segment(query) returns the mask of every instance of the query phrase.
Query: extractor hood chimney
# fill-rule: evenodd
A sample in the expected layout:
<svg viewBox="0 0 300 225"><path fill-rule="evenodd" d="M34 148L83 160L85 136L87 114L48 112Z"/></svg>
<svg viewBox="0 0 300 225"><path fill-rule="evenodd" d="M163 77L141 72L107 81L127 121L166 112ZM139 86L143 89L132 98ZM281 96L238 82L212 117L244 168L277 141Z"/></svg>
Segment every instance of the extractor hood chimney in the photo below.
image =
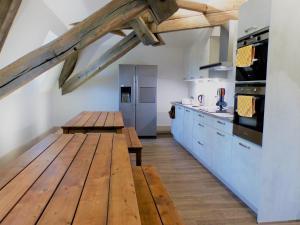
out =
<svg viewBox="0 0 300 225"><path fill-rule="evenodd" d="M237 21L229 21L229 22L225 24L220 27L220 43L219 54L219 58L220 59L215 62L210 62L210 64L206 65L200 67L200 70L207 70L207 69L213 72L214 71L229 71L233 70L234 66L233 60L234 56L234 47L237 41Z"/></svg>

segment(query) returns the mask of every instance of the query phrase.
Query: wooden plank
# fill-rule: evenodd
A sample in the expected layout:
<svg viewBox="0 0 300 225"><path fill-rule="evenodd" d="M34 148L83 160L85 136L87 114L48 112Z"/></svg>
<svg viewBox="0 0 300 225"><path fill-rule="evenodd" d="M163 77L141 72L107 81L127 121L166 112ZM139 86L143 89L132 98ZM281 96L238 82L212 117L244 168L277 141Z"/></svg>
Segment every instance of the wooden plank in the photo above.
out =
<svg viewBox="0 0 300 225"><path fill-rule="evenodd" d="M105 133L107 134L101 134L101 136L95 156L82 194L73 224L74 225L82 225L86 224L91 225L106 225L107 223L108 206L110 183L111 166L112 148L113 134Z"/></svg>
<svg viewBox="0 0 300 225"><path fill-rule="evenodd" d="M95 127L104 127L108 114L108 112L101 112L101 114L98 119L96 123L95 122Z"/></svg>
<svg viewBox="0 0 300 225"><path fill-rule="evenodd" d="M159 42L153 45L154 47L166 45L166 44L161 35L157 33L155 34L154 34Z"/></svg>
<svg viewBox="0 0 300 225"><path fill-rule="evenodd" d="M135 190L132 172L126 141L124 135L120 134L114 134L112 160L111 178L110 185L109 207L108 218L108 225L141 225L141 223L138 206Z"/></svg>
<svg viewBox="0 0 300 225"><path fill-rule="evenodd" d="M128 128L123 128L122 130L122 134L126 135L125 136L128 148L131 148L132 146L131 140L130 137Z"/></svg>
<svg viewBox="0 0 300 225"><path fill-rule="evenodd" d="M114 122L114 126L117 127L124 127L124 123L123 116L121 112L115 112Z"/></svg>
<svg viewBox="0 0 300 225"><path fill-rule="evenodd" d="M107 118L105 122L104 127L114 127L114 125L115 113L113 112L108 112Z"/></svg>
<svg viewBox="0 0 300 225"><path fill-rule="evenodd" d="M90 118L86 123L84 126L87 127L94 127L95 124L99 118L99 117L101 114L101 112L93 112L92 116Z"/></svg>
<svg viewBox="0 0 300 225"><path fill-rule="evenodd" d="M58 139L60 136L60 134L51 134L48 136L40 142L24 153L11 163L4 168L0 170L0 190L23 170L33 161Z"/></svg>
<svg viewBox="0 0 300 225"><path fill-rule="evenodd" d="M7 214L27 191L36 180L45 170L52 162L63 149L70 140L72 139L73 135L63 135L34 161L16 177L3 188L0 192L0 222Z"/></svg>
<svg viewBox="0 0 300 225"><path fill-rule="evenodd" d="M159 43L159 41L156 37L151 31L144 21L141 17L139 17L133 20L129 23L131 27L132 27L139 38L143 43L143 44L147 46L150 45L155 45Z"/></svg>
<svg viewBox="0 0 300 225"><path fill-rule="evenodd" d="M128 36L124 38L101 56L92 63L89 66L77 73L71 78L67 81L65 83L62 88L62 94L66 94L71 92L106 68L120 58L126 54L131 50L137 46L140 42L139 38L136 36L135 32L131 32Z"/></svg>
<svg viewBox="0 0 300 225"><path fill-rule="evenodd" d="M74 70L78 60L79 55L78 51L76 51L71 54L70 54L65 61L62 71L59 77L59 87L62 87L66 80L70 77Z"/></svg>
<svg viewBox="0 0 300 225"><path fill-rule="evenodd" d="M176 1L179 8L181 8L194 11L205 13L208 11L208 5L206 4L193 1L185 0L178 0Z"/></svg>
<svg viewBox="0 0 300 225"><path fill-rule="evenodd" d="M148 5L145 1L135 0L120 0L118 1L111 1L105 6L71 29L58 38L47 44L27 54L4 68L0 70L0 98L6 96L46 71L64 60L75 51L79 51L100 38L109 32L115 27L119 27L126 23L145 11L148 7Z"/></svg>
<svg viewBox="0 0 300 225"><path fill-rule="evenodd" d="M80 148L86 137L86 135L80 134L76 134L72 140L68 143L64 149L47 169L22 198L3 221L2 220L1 225L30 225L35 224L42 213L53 194L70 165L72 161L78 152Z"/></svg>
<svg viewBox="0 0 300 225"><path fill-rule="evenodd" d="M66 127L70 127L75 125L73 124L75 124L80 120L82 116L86 114L88 112L82 112L80 113L76 116L74 117L63 126Z"/></svg>
<svg viewBox="0 0 300 225"><path fill-rule="evenodd" d="M172 224L180 225L184 225L184 223L175 206L169 194L163 184L155 168L151 166L143 166L143 171L148 184L160 215L162 220L163 224L168 225L174 225Z"/></svg>
<svg viewBox="0 0 300 225"><path fill-rule="evenodd" d="M172 15L178 10L178 6L176 2L176 0L165 0L161 1L153 0L147 0L147 1L151 7L151 9L150 11L157 25L158 24L159 24L170 17Z"/></svg>
<svg viewBox="0 0 300 225"><path fill-rule="evenodd" d="M10 29L17 14L19 8L21 4L22 0L0 0L0 45L0 52L1 52Z"/></svg>
<svg viewBox="0 0 300 225"><path fill-rule="evenodd" d="M51 200L42 215L37 224L50 225L58 224L63 225L67 225L71 224L74 217L75 213L82 191L85 181L89 171L100 136L100 134L88 134L87 137L80 150L66 174L55 192Z"/></svg>
<svg viewBox="0 0 300 225"><path fill-rule="evenodd" d="M133 167L133 175L135 186L136 193L138 202L140 215L142 223L142 225L163 225L161 221L160 216L158 212L154 201L143 172L141 167Z"/></svg>
<svg viewBox="0 0 300 225"><path fill-rule="evenodd" d="M128 129L132 145L132 147L138 148L142 148L143 147L140 140L139 139L137 134L135 128L131 127L129 128Z"/></svg>
<svg viewBox="0 0 300 225"><path fill-rule="evenodd" d="M152 23L151 28L152 32L155 33L161 33L178 31L185 30L194 29L198 29L208 27L220 26L220 25L224 24L230 20L237 20L238 18L238 10L233 10L235 11L228 11L216 13L206 14L207 15L201 14L197 15L199 16L194 16L177 19L167 20L163 22L159 25Z"/></svg>
<svg viewBox="0 0 300 225"><path fill-rule="evenodd" d="M110 33L123 37L124 37L128 36L121 30L113 30L115 31L111 31Z"/></svg>
<svg viewBox="0 0 300 225"><path fill-rule="evenodd" d="M80 119L80 120L72 126L77 127L83 127L88 121L92 116L94 114L91 112L86 112Z"/></svg>

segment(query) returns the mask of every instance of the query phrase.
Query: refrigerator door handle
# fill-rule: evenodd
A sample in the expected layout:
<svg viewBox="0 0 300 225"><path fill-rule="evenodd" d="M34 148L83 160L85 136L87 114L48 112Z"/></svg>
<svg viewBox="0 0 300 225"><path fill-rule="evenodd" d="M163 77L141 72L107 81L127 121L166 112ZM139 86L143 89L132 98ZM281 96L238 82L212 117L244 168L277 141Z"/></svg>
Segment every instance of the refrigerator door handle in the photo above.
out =
<svg viewBox="0 0 300 225"><path fill-rule="evenodd" d="M135 75L135 80L136 82L135 83L136 97L135 96L136 104L135 102L136 106L139 102L139 82L138 77L139 76Z"/></svg>

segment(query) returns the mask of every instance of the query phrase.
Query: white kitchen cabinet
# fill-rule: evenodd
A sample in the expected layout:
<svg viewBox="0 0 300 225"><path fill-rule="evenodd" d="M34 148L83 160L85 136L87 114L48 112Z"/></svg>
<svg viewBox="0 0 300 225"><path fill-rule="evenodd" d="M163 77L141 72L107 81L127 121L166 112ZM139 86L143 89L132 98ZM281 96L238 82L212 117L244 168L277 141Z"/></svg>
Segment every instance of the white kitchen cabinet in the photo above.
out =
<svg viewBox="0 0 300 225"><path fill-rule="evenodd" d="M251 208L255 211L257 211L259 200L260 184L259 186L260 178L260 168L262 151L261 147L244 140L240 138L235 136L233 139L232 150L232 158L231 162L232 166L232 177L231 184L232 186L244 200L248 205Z"/></svg>
<svg viewBox="0 0 300 225"><path fill-rule="evenodd" d="M193 112L191 109L185 108L184 111L183 128L184 126L183 133L183 145L188 151L192 152L193 148Z"/></svg>
<svg viewBox="0 0 300 225"><path fill-rule="evenodd" d="M240 10L239 23L239 37L242 37L256 31L265 27L270 26L271 12L271 8L272 0L250 0L243 4Z"/></svg>
<svg viewBox="0 0 300 225"><path fill-rule="evenodd" d="M183 123L184 111L184 107L176 105L175 112L175 119L173 120L172 127L173 125L172 131L174 136L177 141L181 144L183 143Z"/></svg>
<svg viewBox="0 0 300 225"><path fill-rule="evenodd" d="M194 114L194 119L193 138L193 152L196 156L206 167L211 168L212 157L211 153L211 149L209 146L210 142L212 141L209 132L210 128L201 120L199 122L199 119L198 114Z"/></svg>
<svg viewBox="0 0 300 225"><path fill-rule="evenodd" d="M231 164L232 156L231 157L232 151L232 134L229 134L223 131L212 129L211 133L211 137L213 137L213 142L211 142L212 160L212 166L213 170L219 178L221 178L225 183L229 184L231 180L232 170Z"/></svg>

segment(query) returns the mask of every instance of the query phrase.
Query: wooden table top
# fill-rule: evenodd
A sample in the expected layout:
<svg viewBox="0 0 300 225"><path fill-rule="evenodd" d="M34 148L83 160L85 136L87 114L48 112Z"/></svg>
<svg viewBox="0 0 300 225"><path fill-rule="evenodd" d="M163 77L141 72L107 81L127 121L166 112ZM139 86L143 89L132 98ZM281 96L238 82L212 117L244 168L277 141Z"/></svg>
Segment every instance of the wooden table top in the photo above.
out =
<svg viewBox="0 0 300 225"><path fill-rule="evenodd" d="M90 129L92 131L97 129L102 130L116 129L120 129L124 127L124 123L122 113L120 112L83 112L73 118L63 126L61 127L64 129L83 129L81 130Z"/></svg>
<svg viewBox="0 0 300 225"><path fill-rule="evenodd" d="M141 225L140 217L130 161L125 137L121 134L107 133L103 134L55 134L51 135L19 157L14 163L4 169L0 170L0 225L7 224L22 225L45 224L51 225L55 224L100 225Z"/></svg>

